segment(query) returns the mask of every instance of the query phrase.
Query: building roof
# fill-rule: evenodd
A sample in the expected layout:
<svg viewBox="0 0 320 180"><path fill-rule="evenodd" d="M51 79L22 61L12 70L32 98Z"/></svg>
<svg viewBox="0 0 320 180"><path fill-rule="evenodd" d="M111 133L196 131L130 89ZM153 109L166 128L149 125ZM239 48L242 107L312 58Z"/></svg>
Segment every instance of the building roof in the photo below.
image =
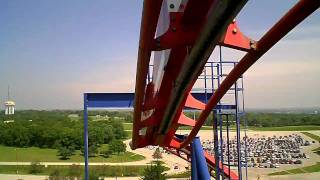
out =
<svg viewBox="0 0 320 180"><path fill-rule="evenodd" d="M4 103L6 107L7 106L15 106L15 102L10 100L9 100Z"/></svg>

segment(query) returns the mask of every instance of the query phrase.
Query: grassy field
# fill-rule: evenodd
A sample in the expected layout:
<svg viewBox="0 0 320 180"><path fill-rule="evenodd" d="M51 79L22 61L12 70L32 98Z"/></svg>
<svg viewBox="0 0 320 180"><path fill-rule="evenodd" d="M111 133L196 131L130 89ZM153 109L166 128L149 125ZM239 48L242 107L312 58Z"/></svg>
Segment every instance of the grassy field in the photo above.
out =
<svg viewBox="0 0 320 180"><path fill-rule="evenodd" d="M320 130L320 126L315 126L309 125L307 126L292 126L274 127L248 127L249 130L260 131L303 131L316 130ZM132 130L132 123L123 123L124 129L127 130ZM180 125L179 130L191 130L191 127L187 126L181 126ZM211 130L213 129L212 126L203 126L202 125L201 130ZM233 131L237 128L234 126L230 126L230 130ZM244 129L243 125L242 127L241 125L241 129ZM225 128L225 127L226 126L222 127Z"/></svg>
<svg viewBox="0 0 320 180"><path fill-rule="evenodd" d="M191 171L186 171L181 173L175 174L174 174L166 176L168 178L187 178L191 177Z"/></svg>
<svg viewBox="0 0 320 180"><path fill-rule="evenodd" d="M128 131L132 131L132 125L133 127L132 123L124 123L123 122L124 130ZM191 127L185 126L181 126L180 125L179 130L191 130ZM212 130L212 127L210 126L204 126L200 129L203 130Z"/></svg>
<svg viewBox="0 0 320 180"><path fill-rule="evenodd" d="M17 148L4 146L0 146L0 155L1 153L0 160L2 162L13 162L17 161L20 162L30 162L34 161L47 162L82 162L84 161L83 156L82 156L80 151L78 149L75 153L75 155L71 156L71 158L67 160L60 160L58 155L57 157L57 150L55 149L49 149L33 147L27 148ZM135 161L142 160L146 157L130 152L124 152L126 153L121 153L118 155L111 155L110 157L106 158L101 156L91 157L89 159L90 162L130 162ZM105 148L105 146L102 147Z"/></svg>
<svg viewBox="0 0 320 180"><path fill-rule="evenodd" d="M320 137L314 134L307 132L300 132L307 136L315 140L320 142Z"/></svg>
<svg viewBox="0 0 320 180"><path fill-rule="evenodd" d="M132 132L133 127L133 123L123 123L124 130L131 130Z"/></svg>
<svg viewBox="0 0 320 180"><path fill-rule="evenodd" d="M132 132L133 131L129 130L124 131L127 133L127 139L131 139L132 137Z"/></svg>
<svg viewBox="0 0 320 180"><path fill-rule="evenodd" d="M260 131L303 131L316 130L320 130L320 126L285 126L281 127L249 127L249 130Z"/></svg>
<svg viewBox="0 0 320 180"><path fill-rule="evenodd" d="M191 130L192 128L188 126L181 126L177 129L180 130ZM211 130L214 128L210 126L203 126L202 125L201 130Z"/></svg>
<svg viewBox="0 0 320 180"><path fill-rule="evenodd" d="M103 166L90 166L90 170L89 174L92 173L102 176L110 177L121 176L141 176L141 175L143 171L146 167L145 165L133 166L111 166L105 165ZM71 170L71 166L48 166L46 169L44 166L40 166L41 172L36 174L39 175L49 175L55 171L58 171L61 176L66 176L70 175ZM17 170L19 174L31 174L30 170L31 170L30 166L16 166L4 165L0 165L0 174L16 174ZM84 174L84 170L82 166L73 166L73 173L75 172L81 176Z"/></svg>
<svg viewBox="0 0 320 180"><path fill-rule="evenodd" d="M316 172L320 172L320 162L317 162L317 164L310 166L306 166L301 168L297 168L284 171L277 172L269 174L271 176L280 175L293 174L310 173Z"/></svg>

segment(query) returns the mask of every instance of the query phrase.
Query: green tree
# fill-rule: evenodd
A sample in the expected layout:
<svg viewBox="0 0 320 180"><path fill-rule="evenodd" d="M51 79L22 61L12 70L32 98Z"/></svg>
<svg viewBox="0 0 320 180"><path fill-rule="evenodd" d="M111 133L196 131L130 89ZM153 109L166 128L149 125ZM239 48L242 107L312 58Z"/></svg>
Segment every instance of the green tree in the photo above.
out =
<svg viewBox="0 0 320 180"><path fill-rule="evenodd" d="M125 131L124 132L124 128L122 122L115 120L112 119L111 122L111 124L113 128L114 134L116 139L121 139L126 138L127 135Z"/></svg>
<svg viewBox="0 0 320 180"><path fill-rule="evenodd" d="M88 136L89 140L89 146L94 145L92 144L97 145L103 144L104 140L104 132L102 128L97 124L98 125L94 125L97 123L91 123L93 124L89 124Z"/></svg>
<svg viewBox="0 0 320 180"><path fill-rule="evenodd" d="M110 142L115 138L113 127L110 125L108 125L103 128L104 130L104 143L108 144Z"/></svg>
<svg viewBox="0 0 320 180"><path fill-rule="evenodd" d="M64 160L71 158L69 157L73 155L74 149L73 149L70 147L66 147L60 146L58 149L58 155L62 158L60 159Z"/></svg>
<svg viewBox="0 0 320 180"><path fill-rule="evenodd" d="M141 180L163 180L167 179L165 177L165 172L164 174L165 169L162 165L160 161L157 161L156 164L146 167L143 172L143 177L142 175Z"/></svg>
<svg viewBox="0 0 320 180"><path fill-rule="evenodd" d="M61 136L59 138L56 143L57 143L58 151L58 155L61 156L61 159L68 159L75 151L75 140L73 135L72 132L71 128L64 128L62 131Z"/></svg>
<svg viewBox="0 0 320 180"><path fill-rule="evenodd" d="M110 157L111 153L112 155L112 151L108 149L109 150L105 150L100 153L104 156L103 157L107 158Z"/></svg>
<svg viewBox="0 0 320 180"><path fill-rule="evenodd" d="M110 142L109 147L109 151L110 149L113 153L117 153L119 154L121 152L125 152L126 150L126 144L125 144L120 140L114 140Z"/></svg>
<svg viewBox="0 0 320 180"><path fill-rule="evenodd" d="M88 147L88 156L90 157L94 157L98 152L98 147L96 145L92 145Z"/></svg>

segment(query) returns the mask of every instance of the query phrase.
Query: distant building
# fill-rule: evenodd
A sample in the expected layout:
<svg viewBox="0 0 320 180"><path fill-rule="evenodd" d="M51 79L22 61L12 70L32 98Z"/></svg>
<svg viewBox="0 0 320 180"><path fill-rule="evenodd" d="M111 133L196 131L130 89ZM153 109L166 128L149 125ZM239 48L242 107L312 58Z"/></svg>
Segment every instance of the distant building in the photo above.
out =
<svg viewBox="0 0 320 180"><path fill-rule="evenodd" d="M9 100L5 102L5 115L13 115L15 110L15 102L10 100Z"/></svg>
<svg viewBox="0 0 320 180"><path fill-rule="evenodd" d="M6 100L4 104L5 106L5 115L13 115L15 111L15 102L10 99L10 90L8 86L8 93L7 102Z"/></svg>

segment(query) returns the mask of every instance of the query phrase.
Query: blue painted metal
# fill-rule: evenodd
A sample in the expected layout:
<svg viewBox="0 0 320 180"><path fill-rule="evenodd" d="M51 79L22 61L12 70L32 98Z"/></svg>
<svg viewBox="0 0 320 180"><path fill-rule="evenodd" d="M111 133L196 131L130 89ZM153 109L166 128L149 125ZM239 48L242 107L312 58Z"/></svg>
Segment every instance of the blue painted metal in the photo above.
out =
<svg viewBox="0 0 320 180"><path fill-rule="evenodd" d="M191 153L191 179L194 180L198 180L198 176L197 167L196 159L195 150L194 152L193 148L192 146Z"/></svg>
<svg viewBox="0 0 320 180"><path fill-rule="evenodd" d="M221 101L218 104L213 110L213 119L214 121L213 126L213 130L214 152L216 164L215 168L216 174L216 179L224 179L226 178L222 172L223 170L217 165L221 162L228 165L230 172L230 157L229 155L231 152L229 145L230 145L230 138L229 134L231 122L228 116L233 116L239 121L235 121L237 127L239 127L237 134L238 138L240 133L240 121L239 117L244 113L243 88L243 80L241 75L240 81L242 84L238 85L234 85L227 93L228 97L235 99L230 102L230 99L227 100L228 104L225 104L225 102ZM238 62L232 61L226 61L222 59L222 51L223 50L219 49L219 60L209 62L205 65L205 69L202 75L200 75L198 79L204 80L204 88L198 88L195 90L193 90L193 96L197 99L205 103L212 95L219 86L229 70L233 68ZM223 133L224 127L222 126L226 126L227 136L226 143L228 147L224 148L224 144ZM237 102L241 102L238 95L238 94L242 92L242 106ZM227 119L226 125L223 124L224 115ZM241 177L241 161L240 165L238 173ZM227 151L227 157L224 156L224 151ZM241 156L239 154L239 160L241 160ZM240 139L238 142L240 143ZM241 87L238 86L242 85Z"/></svg>
<svg viewBox="0 0 320 180"><path fill-rule="evenodd" d="M237 157L238 165L238 174L239 180L243 179L242 178L242 171L241 158L240 141L240 120L238 114L238 109L237 107L236 109L235 117L236 123L236 129L237 133L236 131L237 146L237 150L238 158ZM235 99L236 105L238 108L238 92L236 88L237 86L237 82L235 82Z"/></svg>
<svg viewBox="0 0 320 180"><path fill-rule="evenodd" d="M219 115L218 114L219 120L220 136L220 159L222 163L224 162L223 145L223 137L222 130L223 132L222 123L222 110L220 109L218 109ZM218 69L218 75L219 75L217 79L218 81L218 87L220 87L221 80L223 73L222 57L222 53L221 46L219 46L219 65L220 65ZM225 179L224 173L221 173L222 177L222 179ZM224 166L222 166L222 172L224 172ZM221 105L221 101L220 100L218 104Z"/></svg>
<svg viewBox="0 0 320 180"><path fill-rule="evenodd" d="M89 173L88 146L88 108L119 108L117 109L124 108L132 108L134 99L134 93L84 93L84 147L85 169L85 180L89 180Z"/></svg>
<svg viewBox="0 0 320 180"><path fill-rule="evenodd" d="M247 167L248 169L247 156L247 132L246 134L247 128L247 122L245 118L244 122L245 126L244 134L245 133L244 135L245 139L245 174L246 180L248 179L248 171Z"/></svg>
<svg viewBox="0 0 320 180"><path fill-rule="evenodd" d="M229 116L227 113L226 117L227 125L226 124L227 128L227 150L228 164L228 172L230 175L230 168L231 170L230 163L230 147L229 132L229 124L230 126L229 121Z"/></svg>
<svg viewBox="0 0 320 180"><path fill-rule="evenodd" d="M199 137L195 137L191 145L192 157L191 157L193 161L192 161L191 165L192 169L192 180L208 180L210 179L210 175L206 161L204 154L202 145L201 144L200 139Z"/></svg>
<svg viewBox="0 0 320 180"><path fill-rule="evenodd" d="M214 110L213 115L213 121L214 137L214 147L215 163L216 179L219 180L220 178L220 170L219 166L220 158L218 150L218 122L216 110Z"/></svg>
<svg viewBox="0 0 320 180"><path fill-rule="evenodd" d="M246 180L248 179L248 169L247 154L247 139L248 141L247 134L247 128L248 130L247 122L247 118L244 118L245 130L244 128L245 138L245 174ZM242 108L244 111L244 96L242 96ZM242 80L241 82L241 86L244 87L243 82ZM242 93L243 95L243 90Z"/></svg>
<svg viewBox="0 0 320 180"><path fill-rule="evenodd" d="M84 126L85 170L85 176L86 180L88 180L89 173L88 160L88 108L101 108L124 109L132 109L134 102L134 93L84 93ZM238 91L243 91L243 88L236 87L229 90L234 91L235 99L235 104L222 104L221 102L213 109L214 131L214 148L216 160L216 179L225 178L220 171L219 164L220 164L220 160L223 161L223 156L222 119L222 115L226 115L228 120L228 115L235 115L236 119L237 127L237 138L240 132L238 128L240 128L238 114L240 114L238 110L238 105L237 101L238 97ZM219 79L223 77L222 70L222 66L229 63L235 66L236 62L226 62L222 61L220 62L208 62L209 72L211 69L211 74L206 72L202 78L205 82L205 86L202 92L192 92L192 96L205 104L215 91L215 85L214 80L219 87L221 79ZM204 159L203 164L199 165L196 163L192 163L194 167L192 171L192 177L200 177L199 173L203 175L203 168L208 172L207 164ZM201 144L199 139L195 140L196 143L198 140L202 151L196 151L192 152L192 161L198 162L199 156L203 156L203 152ZM230 124L227 120L227 144L229 144L229 126ZM152 77L150 71L148 76L147 81L151 83ZM223 110L235 110L235 112L231 112L231 114L221 111ZM219 136L218 130L220 133L220 154L219 151ZM230 171L230 159L228 155L228 165ZM241 179L241 164L240 166L239 176ZM215 74L214 67L217 71L217 75L213 75ZM228 147L228 153L230 153L229 145ZM210 85L207 81L211 82L211 88ZM199 179L203 179L202 177Z"/></svg>
<svg viewBox="0 0 320 180"><path fill-rule="evenodd" d="M89 180L89 175L88 158L88 114L87 110L88 106L88 99L87 99L88 97L86 93L84 95L84 150L85 166L85 180Z"/></svg>
<svg viewBox="0 0 320 180"><path fill-rule="evenodd" d="M214 136L215 136L214 140L214 144L215 156L217 160L216 163L216 179L219 180L220 180L220 174L221 176L220 170L219 163L221 160L221 154L219 152L219 138L218 131L219 131L218 127L220 119L219 118L221 111L221 110L217 108L217 111L214 111L219 113L215 113L215 122L214 124L215 128L215 132ZM220 79L221 73L220 68L223 68L219 65L221 64L217 64L217 88L219 88L220 84ZM220 102L217 104L219 105L222 103Z"/></svg>
<svg viewBox="0 0 320 180"><path fill-rule="evenodd" d="M88 107L93 108L127 108L131 109L133 107L134 101L134 93L86 93L87 97L87 103ZM206 102L206 100L212 96L212 93L206 93L208 94L202 93L191 93L195 98L202 102ZM225 104L221 105L219 105L214 109L221 109L230 110L235 108L235 105Z"/></svg>
<svg viewBox="0 0 320 180"><path fill-rule="evenodd" d="M207 76L206 67L204 70L204 83L205 89L204 87L205 95L205 103L206 105L208 100L207 89L208 91L207 86Z"/></svg>
<svg viewBox="0 0 320 180"><path fill-rule="evenodd" d="M134 101L134 93L87 93L88 107L95 108L129 108L133 107Z"/></svg>

